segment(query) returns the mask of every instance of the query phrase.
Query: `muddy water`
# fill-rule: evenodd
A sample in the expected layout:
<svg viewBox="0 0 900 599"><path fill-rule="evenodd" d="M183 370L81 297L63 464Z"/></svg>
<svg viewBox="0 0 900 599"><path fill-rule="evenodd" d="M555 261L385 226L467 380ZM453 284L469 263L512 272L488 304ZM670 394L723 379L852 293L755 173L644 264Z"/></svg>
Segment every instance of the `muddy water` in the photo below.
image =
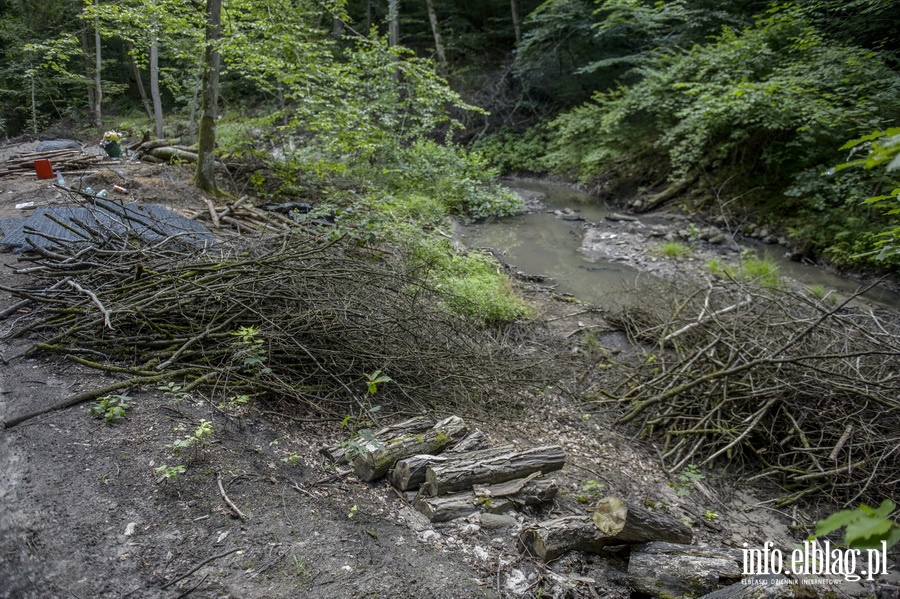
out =
<svg viewBox="0 0 900 599"><path fill-rule="evenodd" d="M551 277L557 291L570 294L593 303L612 304L626 287L638 278L648 276L624 264L600 260L590 260L578 251L582 240L584 222L566 221L546 211L568 208L575 209L586 222L601 221L610 211L588 195L565 186L514 180L510 187L547 194L543 201L548 210L465 227L461 233L463 243L468 247L493 249L502 253L504 261L527 273Z"/></svg>
<svg viewBox="0 0 900 599"><path fill-rule="evenodd" d="M599 222L611 211L586 194L563 185L512 179L508 184L511 188L543 193L546 210L466 227L460 231L463 243L468 247L489 248L500 252L506 262L529 274L547 275L558 291L570 294L590 302L610 307L618 304L624 290L637 280L652 277L625 264L588 258L578 251L583 237L582 222L567 221L553 215L551 211L571 208L588 222ZM818 285L843 297L859 289L859 283L840 277L814 266L794 262L784 257L785 249L779 246L753 242L743 244L762 256L767 256L777 262L782 274L808 286ZM900 295L884 288L877 287L866 294L867 299L900 309ZM667 222L641 216L643 222Z"/></svg>

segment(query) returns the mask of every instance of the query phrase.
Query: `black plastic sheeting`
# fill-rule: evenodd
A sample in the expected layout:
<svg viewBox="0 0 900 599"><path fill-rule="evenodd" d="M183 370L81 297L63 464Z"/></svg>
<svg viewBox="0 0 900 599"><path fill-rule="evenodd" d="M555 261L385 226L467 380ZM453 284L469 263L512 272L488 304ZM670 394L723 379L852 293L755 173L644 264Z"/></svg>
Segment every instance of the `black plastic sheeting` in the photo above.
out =
<svg viewBox="0 0 900 599"><path fill-rule="evenodd" d="M213 244L214 240L206 227L201 223L190 220L163 206L156 204L122 204L98 199L94 205L84 207L74 206L39 206L30 217L0 219L0 228L5 236L0 240L0 247L5 247L15 252L28 251L33 246L47 248L66 243L93 243L98 235L101 239L128 236L138 237L149 244L171 238L188 247L205 247Z"/></svg>

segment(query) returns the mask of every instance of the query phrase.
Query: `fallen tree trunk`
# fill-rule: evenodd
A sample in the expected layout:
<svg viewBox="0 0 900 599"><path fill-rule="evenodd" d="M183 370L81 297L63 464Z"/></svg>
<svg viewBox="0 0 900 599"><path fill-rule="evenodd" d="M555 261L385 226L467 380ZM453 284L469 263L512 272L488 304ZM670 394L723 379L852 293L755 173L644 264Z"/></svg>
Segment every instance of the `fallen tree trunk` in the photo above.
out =
<svg viewBox="0 0 900 599"><path fill-rule="evenodd" d="M390 476L390 483L399 490L404 491L412 489L425 482L427 469L429 465L445 462L456 457L448 454L457 453L457 447L466 442L467 437L440 456L425 454L411 456L398 461L394 466ZM501 447L466 453L465 457L470 460L481 455L492 455L501 450L513 450L512 444Z"/></svg>
<svg viewBox="0 0 900 599"><path fill-rule="evenodd" d="M642 507L627 503L615 497L607 497L599 501L592 517L593 522L597 529L606 537L621 543L641 543L651 541L667 541L673 543L691 543L693 536L691 529L675 519L651 512Z"/></svg>
<svg viewBox="0 0 900 599"><path fill-rule="evenodd" d="M529 478L518 480L515 484L506 483L490 487L483 487L473 492L465 492L437 497L421 496L414 502L414 507L434 522L444 522L478 512L502 513L519 505L536 505L553 499L557 495L558 487L555 479Z"/></svg>
<svg viewBox="0 0 900 599"><path fill-rule="evenodd" d="M414 417L409 419L384 427L375 432L374 438L381 441L391 437L420 434L432 428L435 424L433 420L422 417ZM347 455L348 447L355 443L362 446L367 442L363 437L357 436L351 439L351 443L344 443L320 449L320 453L333 462L343 465L348 463Z"/></svg>
<svg viewBox="0 0 900 599"><path fill-rule="evenodd" d="M565 453L559 446L545 446L521 450L511 449L498 450L470 458L466 454L427 466L425 488L430 495L436 496L469 488L475 485L500 483L523 477L535 472L546 473L561 469L565 462Z"/></svg>
<svg viewBox="0 0 900 599"><path fill-rule="evenodd" d="M161 160L170 162L174 159L193 163L198 161L198 153L186 151L170 146L164 146L152 149L147 153L150 155Z"/></svg>
<svg viewBox="0 0 900 599"><path fill-rule="evenodd" d="M611 544L610 540L601 533L594 525L590 517L577 515L557 518L541 522L534 526L523 531L518 538L521 551L538 557L544 561L551 561L572 550L578 550L596 553Z"/></svg>
<svg viewBox="0 0 900 599"><path fill-rule="evenodd" d="M365 452L354 457L351 463L357 476L367 482L383 477L398 460L414 455L437 453L448 445L464 437L467 431L464 421L455 415L436 423L433 427L422 434L397 436L380 441L368 441L364 446Z"/></svg>
<svg viewBox="0 0 900 599"><path fill-rule="evenodd" d="M721 587L740 581L742 577L741 557L739 553L730 550L660 542L654 542L636 546L631 553L628 569L628 582L632 589L638 592L665 599L690 598L697 597L717 590Z"/></svg>

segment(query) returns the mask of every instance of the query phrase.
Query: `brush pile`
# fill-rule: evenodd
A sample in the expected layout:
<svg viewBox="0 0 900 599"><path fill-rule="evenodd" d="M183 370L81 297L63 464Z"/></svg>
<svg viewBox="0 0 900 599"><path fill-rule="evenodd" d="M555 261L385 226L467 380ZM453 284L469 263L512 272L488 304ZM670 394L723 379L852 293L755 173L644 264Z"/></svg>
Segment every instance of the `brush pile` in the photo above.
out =
<svg viewBox="0 0 900 599"><path fill-rule="evenodd" d="M46 159L50 160L55 171L72 171L88 169L103 164L116 164L106 158L95 155L85 154L77 150L68 149L51 151L23 153L13 157L0 165L0 178L8 176L35 176L35 170L34 161L40 159Z"/></svg>
<svg viewBox="0 0 900 599"><path fill-rule="evenodd" d="M200 251L168 242L138 243L125 232L35 250L25 271L37 279L34 284L9 290L22 301L0 312L0 317L12 320L5 337L30 336L37 340L30 352L52 352L89 366L121 374L124 378L111 387L119 389L141 384L180 381L182 393L205 386L220 400L237 395L266 396L299 404L311 412L341 416L364 408L368 374L378 371L392 380L379 386L377 402L385 407L459 406L471 410L495 409L536 373L532 362L526 363L491 333L445 311L439 296L398 262L349 243L330 241L296 229L288 234ZM111 393L110 386L95 393Z"/></svg>
<svg viewBox="0 0 900 599"><path fill-rule="evenodd" d="M876 504L895 493L900 477L900 320L895 313L870 307L851 298L836 302L785 289L757 287L734 281L713 283L707 288L674 285L666 291L639 289L640 299L615 317L635 342L654 346L618 388L600 392L622 406L622 422L639 423L644 437L655 441L669 470L676 473L691 464L724 464L777 481L792 492L785 501L813 493L829 493L836 501L850 503L867 500Z"/></svg>

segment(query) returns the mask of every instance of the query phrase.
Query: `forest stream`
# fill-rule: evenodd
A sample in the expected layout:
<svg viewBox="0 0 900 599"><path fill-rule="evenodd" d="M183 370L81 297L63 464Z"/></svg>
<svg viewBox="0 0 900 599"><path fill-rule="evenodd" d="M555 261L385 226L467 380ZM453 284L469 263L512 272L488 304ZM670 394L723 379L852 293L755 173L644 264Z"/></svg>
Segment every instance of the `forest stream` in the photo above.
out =
<svg viewBox="0 0 900 599"><path fill-rule="evenodd" d="M532 199L532 211L517 216L491 220L458 228L457 233L467 247L489 249L499 258L524 273L549 277L546 284L555 286L555 290L606 307L619 306L624 292L640 279L666 273L667 258L655 255L644 241L664 230L685 227L685 218L670 214L641 215L634 225L647 227L646 233L630 243L615 233L607 234L609 245L625 246L625 250L610 256L589 251L584 242L587 230L612 224L607 218L617 212L585 193L566 185L522 179L509 179L504 182L512 190L522 192ZM681 266L705 271L705 263L711 255L722 260L737 259L740 249L749 249L773 261L781 274L806 286L818 286L843 296L851 294L861 286L857 281L841 277L820 266L793 261L786 256L786 249L778 245L767 245L751 239L741 239L738 246L713 246L704 242L696 243L697 253L684 259ZM900 295L882 286L876 286L865 294L866 299L900 310ZM543 208L533 206L538 197ZM568 209L574 213L560 216Z"/></svg>

